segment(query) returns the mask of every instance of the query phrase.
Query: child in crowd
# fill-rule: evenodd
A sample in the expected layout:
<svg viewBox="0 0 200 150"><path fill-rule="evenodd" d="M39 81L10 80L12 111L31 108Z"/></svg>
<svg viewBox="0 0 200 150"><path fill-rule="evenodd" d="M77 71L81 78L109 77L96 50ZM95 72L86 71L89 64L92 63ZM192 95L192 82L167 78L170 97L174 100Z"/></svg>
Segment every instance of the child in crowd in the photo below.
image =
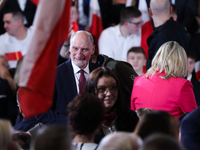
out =
<svg viewBox="0 0 200 150"><path fill-rule="evenodd" d="M127 62L131 64L134 69L139 76L144 74L144 69L143 69L146 64L146 55L144 49L141 47L133 47L130 49L129 50L127 54Z"/></svg>
<svg viewBox="0 0 200 150"><path fill-rule="evenodd" d="M195 56L191 53L189 54L188 55L188 69L187 80L190 80L190 82L192 78L192 74L194 70L195 66Z"/></svg>
<svg viewBox="0 0 200 150"><path fill-rule="evenodd" d="M187 76L187 80L191 81L192 85L193 85L193 89L195 96L196 101L198 106L200 105L200 92L199 94L200 88L200 83L196 78L194 70L195 66L195 59L196 59L194 54L190 52L188 55L188 69Z"/></svg>

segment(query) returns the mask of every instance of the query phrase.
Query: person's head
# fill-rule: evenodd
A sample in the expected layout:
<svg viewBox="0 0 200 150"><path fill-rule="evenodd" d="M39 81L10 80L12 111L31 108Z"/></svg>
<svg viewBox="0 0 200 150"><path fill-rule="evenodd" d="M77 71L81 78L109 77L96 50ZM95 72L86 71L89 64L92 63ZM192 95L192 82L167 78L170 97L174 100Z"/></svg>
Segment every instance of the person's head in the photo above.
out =
<svg viewBox="0 0 200 150"><path fill-rule="evenodd" d="M135 111L140 119L146 114L152 112L156 111L155 110L148 108L140 108Z"/></svg>
<svg viewBox="0 0 200 150"><path fill-rule="evenodd" d="M27 133L24 131L17 131L14 135L16 138L18 142L23 150L29 150L30 148L30 144L32 139L31 135Z"/></svg>
<svg viewBox="0 0 200 150"><path fill-rule="evenodd" d="M149 8L150 15L155 16L170 16L171 14L171 10L172 12L171 8L171 4L169 0L151 0L150 3L150 10Z"/></svg>
<svg viewBox="0 0 200 150"><path fill-rule="evenodd" d="M14 129L13 129L11 124L10 121L6 120L0 119L0 149L3 150L20 150L20 147L18 141L17 143L17 139L15 139L14 133Z"/></svg>
<svg viewBox="0 0 200 150"><path fill-rule="evenodd" d="M94 41L92 36L91 33L90 33L86 31L77 31L73 36L72 34L70 45L70 55L72 60L80 69L84 69L87 65L89 61L92 54L94 53L95 49Z"/></svg>
<svg viewBox="0 0 200 150"><path fill-rule="evenodd" d="M193 53L189 53L188 56L188 76L190 73L191 75L195 67L195 55Z"/></svg>
<svg viewBox="0 0 200 150"><path fill-rule="evenodd" d="M150 136L145 139L144 142L142 149L143 150L182 150L182 149L178 141L174 138L168 135L164 134L154 134Z"/></svg>
<svg viewBox="0 0 200 150"><path fill-rule="evenodd" d="M144 49L141 47L133 47L129 49L127 53L127 62L130 63L136 72L141 74L140 72L142 72L143 68L146 64L146 55Z"/></svg>
<svg viewBox="0 0 200 150"><path fill-rule="evenodd" d="M152 73L153 75L156 71L160 72L157 74L163 73L161 72L165 71L165 75L161 78L166 79L168 79L172 77L185 77L187 74L187 56L185 51L183 47L178 44L178 43L174 41L171 41L167 42L162 45L161 46L154 57L152 61L152 65L150 69L147 72L147 77L149 77Z"/></svg>
<svg viewBox="0 0 200 150"><path fill-rule="evenodd" d="M23 23L23 19L24 17L22 12L20 11L22 10L15 9L12 9L8 10L5 12L3 17L4 27L7 33L13 36L15 36L18 31L21 27L24 27Z"/></svg>
<svg viewBox="0 0 200 150"><path fill-rule="evenodd" d="M104 107L103 102L96 96L88 93L84 93L78 95L69 103L67 107L68 113L69 124L72 130L75 134L76 135L90 135L95 133L98 129L103 121L104 113Z"/></svg>
<svg viewBox="0 0 200 150"><path fill-rule="evenodd" d="M134 34L138 33L139 29L141 26L143 22L141 17L141 13L136 7L130 6L131 7L126 7L121 10L120 19L120 25L122 25L126 27L129 32L129 34Z"/></svg>
<svg viewBox="0 0 200 150"><path fill-rule="evenodd" d="M119 88L120 88L118 79L117 78L111 70L105 67L100 67L91 72L91 73L86 83L86 86L85 91L94 95L97 95L103 102L104 103L106 112L109 112L113 109L111 108L116 108L120 106L120 96L119 92L120 92Z"/></svg>
<svg viewBox="0 0 200 150"><path fill-rule="evenodd" d="M101 141L98 147L98 150L139 150L141 147L143 143L142 139L140 137L133 133L123 132L115 132L117 133L112 133L104 137Z"/></svg>
<svg viewBox="0 0 200 150"><path fill-rule="evenodd" d="M162 133L167 134L177 139L178 141L178 138L179 130L175 119L174 116L173 116L168 113L164 111L154 111L156 112L151 112L144 115L139 122L136 127L134 133L140 136L143 140L150 135L156 133Z"/></svg>
<svg viewBox="0 0 200 150"><path fill-rule="evenodd" d="M53 125L55 126L49 126L40 131L40 132L37 136L32 144L32 149L37 150L71 150L71 140L67 127L63 126L57 126Z"/></svg>
<svg viewBox="0 0 200 150"><path fill-rule="evenodd" d="M78 22L78 20L79 16L77 3L74 1L72 1L72 3L70 11L70 24L72 24L72 22Z"/></svg>

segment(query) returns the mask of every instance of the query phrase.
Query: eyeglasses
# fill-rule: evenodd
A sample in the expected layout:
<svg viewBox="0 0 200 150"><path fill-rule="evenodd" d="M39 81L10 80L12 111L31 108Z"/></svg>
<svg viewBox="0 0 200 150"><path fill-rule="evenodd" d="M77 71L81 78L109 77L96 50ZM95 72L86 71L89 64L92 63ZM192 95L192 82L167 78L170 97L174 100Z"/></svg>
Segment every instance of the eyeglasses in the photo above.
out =
<svg viewBox="0 0 200 150"><path fill-rule="evenodd" d="M97 88L97 93L100 94L107 94L107 93L109 89L109 92L113 94L117 92L118 92L118 87L116 86L113 86L109 87L101 87Z"/></svg>
<svg viewBox="0 0 200 150"><path fill-rule="evenodd" d="M143 23L143 21L139 22L134 22L128 21L128 22L137 26L141 26Z"/></svg>

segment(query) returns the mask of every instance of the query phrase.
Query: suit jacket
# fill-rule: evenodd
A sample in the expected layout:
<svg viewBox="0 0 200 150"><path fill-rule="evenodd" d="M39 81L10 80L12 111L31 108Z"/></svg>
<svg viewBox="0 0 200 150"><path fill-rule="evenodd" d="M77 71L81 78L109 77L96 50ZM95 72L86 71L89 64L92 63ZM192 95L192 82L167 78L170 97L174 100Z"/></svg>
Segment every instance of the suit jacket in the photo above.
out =
<svg viewBox="0 0 200 150"><path fill-rule="evenodd" d="M57 72L56 77L54 94L53 99L53 103L52 107L49 111L44 114L36 116L36 119L40 122L44 124L53 123L62 124L66 125L67 123L67 115L66 110L67 106L73 99L78 93L77 92L76 82L75 79L71 62L71 59L68 60L57 67ZM98 66L97 64L89 63L89 68L90 72L97 68Z"/></svg>
<svg viewBox="0 0 200 150"><path fill-rule="evenodd" d="M200 107L199 107L193 111L183 118L181 125L181 140L184 146L185 150L199 150L200 148L200 118L199 120L200 114Z"/></svg>
<svg viewBox="0 0 200 150"><path fill-rule="evenodd" d="M147 69L148 70L151 66L152 61L156 53L160 47L160 46L166 42L171 41L175 41L179 43L186 51L187 52L189 40L187 34L187 33L184 27L179 23L175 21L171 18L162 25L156 28L155 29L153 33L151 34L147 40L147 43L149 47L148 54L148 58L146 67Z"/></svg>
<svg viewBox="0 0 200 150"><path fill-rule="evenodd" d="M145 78L145 75L141 76L135 78L131 97L131 108L132 110L136 110L140 108L151 108L155 110L161 110L166 111L173 115L177 118L184 114L186 112L190 112L197 108L197 104L196 103L192 85L191 82L183 78L177 78L163 79L159 77L165 74L164 72L159 75L154 75L147 78Z"/></svg>

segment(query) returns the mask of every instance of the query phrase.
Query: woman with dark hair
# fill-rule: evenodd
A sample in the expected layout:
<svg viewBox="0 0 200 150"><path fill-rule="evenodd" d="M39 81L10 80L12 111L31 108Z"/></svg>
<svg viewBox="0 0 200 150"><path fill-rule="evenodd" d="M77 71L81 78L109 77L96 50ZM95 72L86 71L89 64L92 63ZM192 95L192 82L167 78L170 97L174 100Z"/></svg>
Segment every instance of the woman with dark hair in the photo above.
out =
<svg viewBox="0 0 200 150"><path fill-rule="evenodd" d="M98 96L98 98L102 100L104 104L105 108L104 120L102 124L102 126L99 132L96 136L95 141L97 143L99 143L102 138L106 135L113 132L120 131L125 131L132 132L134 129L139 119L134 111L132 111L124 106L120 95L120 87L119 82L117 78L112 71L105 67L100 67L91 72L91 73L88 80L87 81L85 91L94 95Z"/></svg>
<svg viewBox="0 0 200 150"><path fill-rule="evenodd" d="M169 135L177 139L178 141L179 134L179 130L175 117L171 115L167 112L163 111L157 111L155 112L151 112L146 114L142 117L140 121L137 125L135 129L134 133L140 136L143 140L147 137L152 134L159 133L161 133Z"/></svg>
<svg viewBox="0 0 200 150"><path fill-rule="evenodd" d="M91 94L87 93L83 93L78 95L71 101L67 107L68 113L69 125L74 135L73 142L74 147L75 145L75 150L96 150L98 145L94 143L95 136L98 132L102 123L104 114L104 106L101 100L97 97Z"/></svg>

